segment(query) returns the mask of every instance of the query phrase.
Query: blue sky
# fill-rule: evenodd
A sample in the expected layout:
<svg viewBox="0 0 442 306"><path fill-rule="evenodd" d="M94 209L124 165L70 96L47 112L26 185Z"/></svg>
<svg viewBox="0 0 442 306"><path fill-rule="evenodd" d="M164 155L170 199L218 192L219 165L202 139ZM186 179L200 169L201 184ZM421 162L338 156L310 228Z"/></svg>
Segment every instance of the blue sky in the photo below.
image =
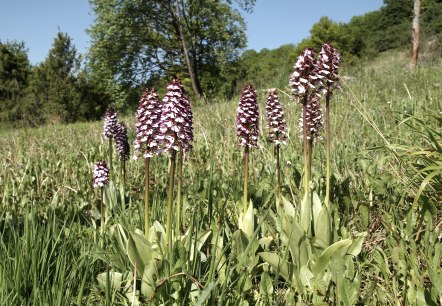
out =
<svg viewBox="0 0 442 306"><path fill-rule="evenodd" d="M0 0L0 41L13 40L24 41L29 51L29 58L32 64L43 61L46 57L58 30L68 33L80 53L85 53L90 43L89 37L85 31L91 24L94 19L87 0ZM253 13L244 15L248 29L248 48L259 51L263 48L272 49L288 43L297 43L309 35L309 30L314 23L318 21L321 16L327 16L336 21L343 22L348 22L352 16L363 14L367 12L379 9L383 5L383 0L257 0Z"/></svg>

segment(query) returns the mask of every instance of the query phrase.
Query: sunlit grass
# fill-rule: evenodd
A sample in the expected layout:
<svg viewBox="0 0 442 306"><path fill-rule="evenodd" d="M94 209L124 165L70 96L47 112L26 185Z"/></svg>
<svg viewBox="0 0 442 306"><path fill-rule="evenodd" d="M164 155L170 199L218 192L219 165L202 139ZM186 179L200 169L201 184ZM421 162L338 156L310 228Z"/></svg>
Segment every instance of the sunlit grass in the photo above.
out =
<svg viewBox="0 0 442 306"><path fill-rule="evenodd" d="M440 146L440 134L433 133L435 140L428 136L427 128L440 133L440 115L442 111L442 95L440 80L441 62L418 68L415 72L408 71L406 54L388 53L374 63L340 72L345 82L341 93L336 93L332 100L331 205L333 212L340 220L340 231L369 232L366 243L354 268L363 284L358 295L359 303L371 304L397 299L412 304L424 293L440 302L441 293L434 284L440 275L440 216L437 212L440 175L431 178L414 206L412 205L422 183L433 171L430 167L441 162L436 143ZM130 304L127 291L117 288L100 286L96 276L109 270L132 277L133 267L127 255L126 247L117 234L120 224L126 234L138 229L144 232L144 163L129 160L126 167L127 183L123 190L117 162L112 175L113 184L105 198L108 207L106 219L106 248L99 247L99 197L92 187L92 165L98 160L106 159L109 145L102 135L102 122L52 126L30 129L0 131L0 256L0 303L8 305L73 305ZM233 238L243 200L243 150L237 147L235 124L237 99L194 107L194 149L186 159L183 173L182 226L188 240L173 245L173 256L162 269L167 272L180 271L186 274L163 279L158 289L158 302L179 287L182 302L214 305L221 302L239 303L246 300L251 304L287 303L290 290L257 256L250 256L246 265L233 255L240 247ZM276 162L273 157L273 147L265 138L266 133L262 123L258 150L250 150L248 193L260 222L256 234L258 238L272 236L274 240L269 246L270 250L284 252L277 229L273 229L269 209L276 198ZM278 87L289 130L288 146L281 151L281 194L296 206L301 194L303 161L302 140L298 120L301 108L286 95L291 90L281 81L268 87ZM150 218L164 225L166 221L168 178L168 157L151 158L151 203ZM323 202L325 195L325 143L317 142L313 151L312 179L315 190ZM195 258L190 258L188 250L210 229L210 235ZM133 139L135 117L127 116L124 120L129 128L129 140ZM258 100L263 110L267 88L257 88ZM255 240L246 251L265 248ZM140 278L135 287L141 291ZM262 110L260 121L266 122ZM207 298L203 299L206 288Z"/></svg>

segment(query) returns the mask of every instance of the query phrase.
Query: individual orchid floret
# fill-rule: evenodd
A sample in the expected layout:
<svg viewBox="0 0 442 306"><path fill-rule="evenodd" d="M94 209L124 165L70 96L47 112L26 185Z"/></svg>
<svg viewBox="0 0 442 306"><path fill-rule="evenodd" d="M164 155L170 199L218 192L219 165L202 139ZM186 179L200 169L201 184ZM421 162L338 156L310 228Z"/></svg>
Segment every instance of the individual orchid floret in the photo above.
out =
<svg viewBox="0 0 442 306"><path fill-rule="evenodd" d="M289 83L293 97L299 99L299 102L303 104L307 103L305 98L311 91L315 91L315 89L319 79L317 73L317 69L314 50L311 48L306 48L298 58L296 63L294 66L294 71L290 79Z"/></svg>
<svg viewBox="0 0 442 306"><path fill-rule="evenodd" d="M338 73L339 73L340 59L340 55L336 48L326 42L322 47L319 57L317 65L319 78L321 79L321 92L325 94L332 94L333 89L340 89Z"/></svg>
<svg viewBox="0 0 442 306"><path fill-rule="evenodd" d="M285 117L276 89L269 89L268 93L265 110L266 108L267 125L268 133L268 138L276 144L287 144L287 127Z"/></svg>
<svg viewBox="0 0 442 306"><path fill-rule="evenodd" d="M120 161L126 161L129 159L130 151L130 146L128 140L127 127L124 122L122 122L117 124L116 135L115 134L116 148Z"/></svg>
<svg viewBox="0 0 442 306"><path fill-rule="evenodd" d="M310 95L309 101L306 105L306 136L308 140L319 139L320 141L321 137L320 132L323 126L323 115L320 103L320 97L314 94ZM299 126L302 133L303 130L303 113L301 113L300 123Z"/></svg>
<svg viewBox="0 0 442 306"><path fill-rule="evenodd" d="M248 85L243 89L237 111L236 125L237 127L237 136L239 143L239 147L249 147L247 148L257 147L257 143L259 131L259 107L257 101L257 96L255 91L252 85Z"/></svg>
<svg viewBox="0 0 442 306"><path fill-rule="evenodd" d="M105 112L104 117L104 127L103 125L104 132L104 136L109 139L114 138L116 133L117 118L117 114L114 108L111 107Z"/></svg>
<svg viewBox="0 0 442 306"><path fill-rule="evenodd" d="M93 188L102 187L109 184L109 168L106 163L105 161L100 161L96 163L95 164L93 170Z"/></svg>
<svg viewBox="0 0 442 306"><path fill-rule="evenodd" d="M159 133L156 138L161 147L160 152L164 151L170 153L173 151L181 151L188 152L191 148L191 143L193 139L193 118L189 100L185 93L181 80L175 79L168 84L166 94L162 101L162 108Z"/></svg>
<svg viewBox="0 0 442 306"><path fill-rule="evenodd" d="M139 103L136 114L136 119L135 128L136 126L134 145L134 159L137 159L142 153L144 158L151 157L157 153L159 145L156 138L159 133L159 124L161 116L161 102L154 88L150 90L147 89L142 96Z"/></svg>

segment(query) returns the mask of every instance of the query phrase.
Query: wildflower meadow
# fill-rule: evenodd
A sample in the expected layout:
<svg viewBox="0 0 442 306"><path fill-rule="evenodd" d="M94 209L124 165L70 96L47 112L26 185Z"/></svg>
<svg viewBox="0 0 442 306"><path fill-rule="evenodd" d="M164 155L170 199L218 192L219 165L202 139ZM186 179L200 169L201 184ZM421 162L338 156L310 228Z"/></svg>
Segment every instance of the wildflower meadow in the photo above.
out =
<svg viewBox="0 0 442 306"><path fill-rule="evenodd" d="M308 47L296 58L290 75L280 75L261 87L246 82L239 96L216 103L191 97L183 80L173 77L164 88L146 88L139 98L138 107L128 114L120 114L113 108L108 108L100 122L51 125L39 128L3 131L0 138L1 173L0 180L0 305L419 305L440 305L442 301L442 223L440 204L442 200L442 95L440 88L441 59L410 71L404 53L392 51L360 66L341 68L340 50L325 42L318 51Z"/></svg>

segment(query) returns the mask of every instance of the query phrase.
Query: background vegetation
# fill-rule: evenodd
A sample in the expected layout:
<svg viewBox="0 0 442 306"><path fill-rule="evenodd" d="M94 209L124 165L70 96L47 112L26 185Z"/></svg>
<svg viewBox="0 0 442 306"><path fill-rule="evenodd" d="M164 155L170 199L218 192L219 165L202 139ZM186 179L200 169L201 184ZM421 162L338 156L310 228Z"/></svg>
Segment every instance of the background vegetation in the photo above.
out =
<svg viewBox="0 0 442 306"><path fill-rule="evenodd" d="M171 20L174 10L159 7L162 1L144 5L132 0L119 5L107 0L95 0L90 2L97 17L96 22L89 30L92 40L92 45L87 56L79 55L68 34L59 32L54 39L53 46L44 62L34 66L29 63L25 42L0 42L0 118L3 126L36 126L46 123L60 122L64 123L98 119L109 104L124 112L133 111L144 88L154 86L161 91L165 84L174 76L180 77L188 88L193 88L186 61L175 28L168 26L165 20ZM232 7L232 2L196 1L181 10L177 25L185 21L183 33L199 91L190 91L195 102L199 94L207 104L217 100L229 99L238 94L247 81L258 87L265 86L267 80L290 74L292 63L306 46L319 50L324 41L330 42L342 52L344 65L356 66L384 51L394 49L409 50L411 43L411 27L413 3L409 0L386 1L380 10L354 17L347 23L337 23L324 16L311 28L310 36L297 45L286 45L273 50L243 50L246 42L244 22L240 13ZM421 12L422 40L420 61L429 61L442 55L442 2L438 0L423 0ZM253 1L237 1L247 12L253 5ZM158 33L140 31L153 28L158 29ZM176 44L164 43L175 40ZM159 16L155 20L148 16ZM135 24L129 20L139 20Z"/></svg>
<svg viewBox="0 0 442 306"><path fill-rule="evenodd" d="M170 254L163 259L161 250L167 198L167 157L151 158L152 209L151 214L152 234L150 240L144 239L143 185L144 169L142 161L128 160L126 186L115 162L111 175L111 185L105 189L106 216L103 235L100 231L100 193L92 188L92 167L95 162L108 158L108 141L102 137L102 122L77 122L100 118L109 104L119 107L119 115L128 125L130 142L134 137L134 111L139 92L146 86L156 85L161 91L171 75L187 75L182 57L174 69L147 76L145 81L128 85L115 77L101 78L88 61L78 54L67 33L59 33L45 61L35 66L30 65L24 43L7 42L0 44L0 115L3 128L0 135L0 304L9 305L297 305L440 305L442 301L442 222L440 206L442 199L442 107L440 41L441 1L425 0L422 13L425 42L419 67L410 71L408 53L411 29L411 1L387 1L381 10L353 18L348 24L340 24L323 17L311 30L311 36L297 46L285 45L274 50L244 51L225 66L213 67L201 66L201 85L206 98L192 97L195 133L194 148L185 160L183 178L183 232L174 241ZM340 73L343 90L332 97L332 145L331 240L340 247L326 248L314 237L304 237L308 247L293 243L291 228L295 229L301 201L303 158L298 125L301 107L291 99L288 78L297 55L304 46L318 47L328 39L343 53L344 65ZM258 149L250 152L249 195L253 207L247 228L239 221L243 195L242 152L236 145L235 116L239 90L248 81L255 85L262 110L267 88L278 87L289 128L288 146L282 148L282 202L276 200L275 160L262 123ZM322 141L315 144L312 170L312 188L317 195L313 202L320 206L325 197L325 149ZM309 252L307 257L293 255L301 246ZM215 80L222 69L224 80ZM191 88L190 80L185 78L187 88ZM261 111L260 123L266 122ZM12 130L13 125L26 127Z"/></svg>
<svg viewBox="0 0 442 306"><path fill-rule="evenodd" d="M439 82L440 60L429 66L423 65L412 73L408 69L408 56L403 52L389 52L360 68L343 70L347 76L342 93L336 94L332 102L333 121L332 182L332 215L339 235L344 238L366 233L351 269L345 263L333 262L337 270L327 270L327 286L318 283L299 286L288 281L258 256L261 251L284 253L287 249L283 236L275 223L275 164L263 127L260 139L260 149L252 152L250 170L250 194L257 218L256 237L239 249L235 235L242 198L242 155L236 146L234 122L237 101L226 101L211 105L211 112L204 106L194 107L195 133L194 149L186 160L184 174L184 227L190 236L201 237L197 257L189 258L186 241L170 261L170 270L159 272L153 296L140 289L141 283L135 284L137 300L141 303L165 304L256 305L306 303L331 303L375 305L437 305L441 300L441 214L441 123L442 99ZM0 218L0 252L5 260L0 262L0 300L7 305L47 304L70 305L94 305L98 304L129 305L132 300L133 267L126 249L127 238L136 239L136 229L143 229L143 162L128 161L126 192L117 168L110 173L112 182L106 194L107 212L105 247L99 247L99 194L91 188L93 162L107 157L107 142L102 136L102 122L73 124L12 131L0 137L2 208ZM287 96L280 94L289 126L289 144L282 151L284 197L296 208L300 204L302 149L298 129L299 107ZM152 219L164 224L167 195L167 158L154 158ZM324 196L324 147L320 141L316 146L313 167L314 187L321 200ZM132 140L134 129L132 116L127 118ZM260 108L263 109L265 91L259 91ZM287 80L280 85L275 82L266 86L279 86L284 93ZM348 281L338 281L337 275L347 275Z"/></svg>

